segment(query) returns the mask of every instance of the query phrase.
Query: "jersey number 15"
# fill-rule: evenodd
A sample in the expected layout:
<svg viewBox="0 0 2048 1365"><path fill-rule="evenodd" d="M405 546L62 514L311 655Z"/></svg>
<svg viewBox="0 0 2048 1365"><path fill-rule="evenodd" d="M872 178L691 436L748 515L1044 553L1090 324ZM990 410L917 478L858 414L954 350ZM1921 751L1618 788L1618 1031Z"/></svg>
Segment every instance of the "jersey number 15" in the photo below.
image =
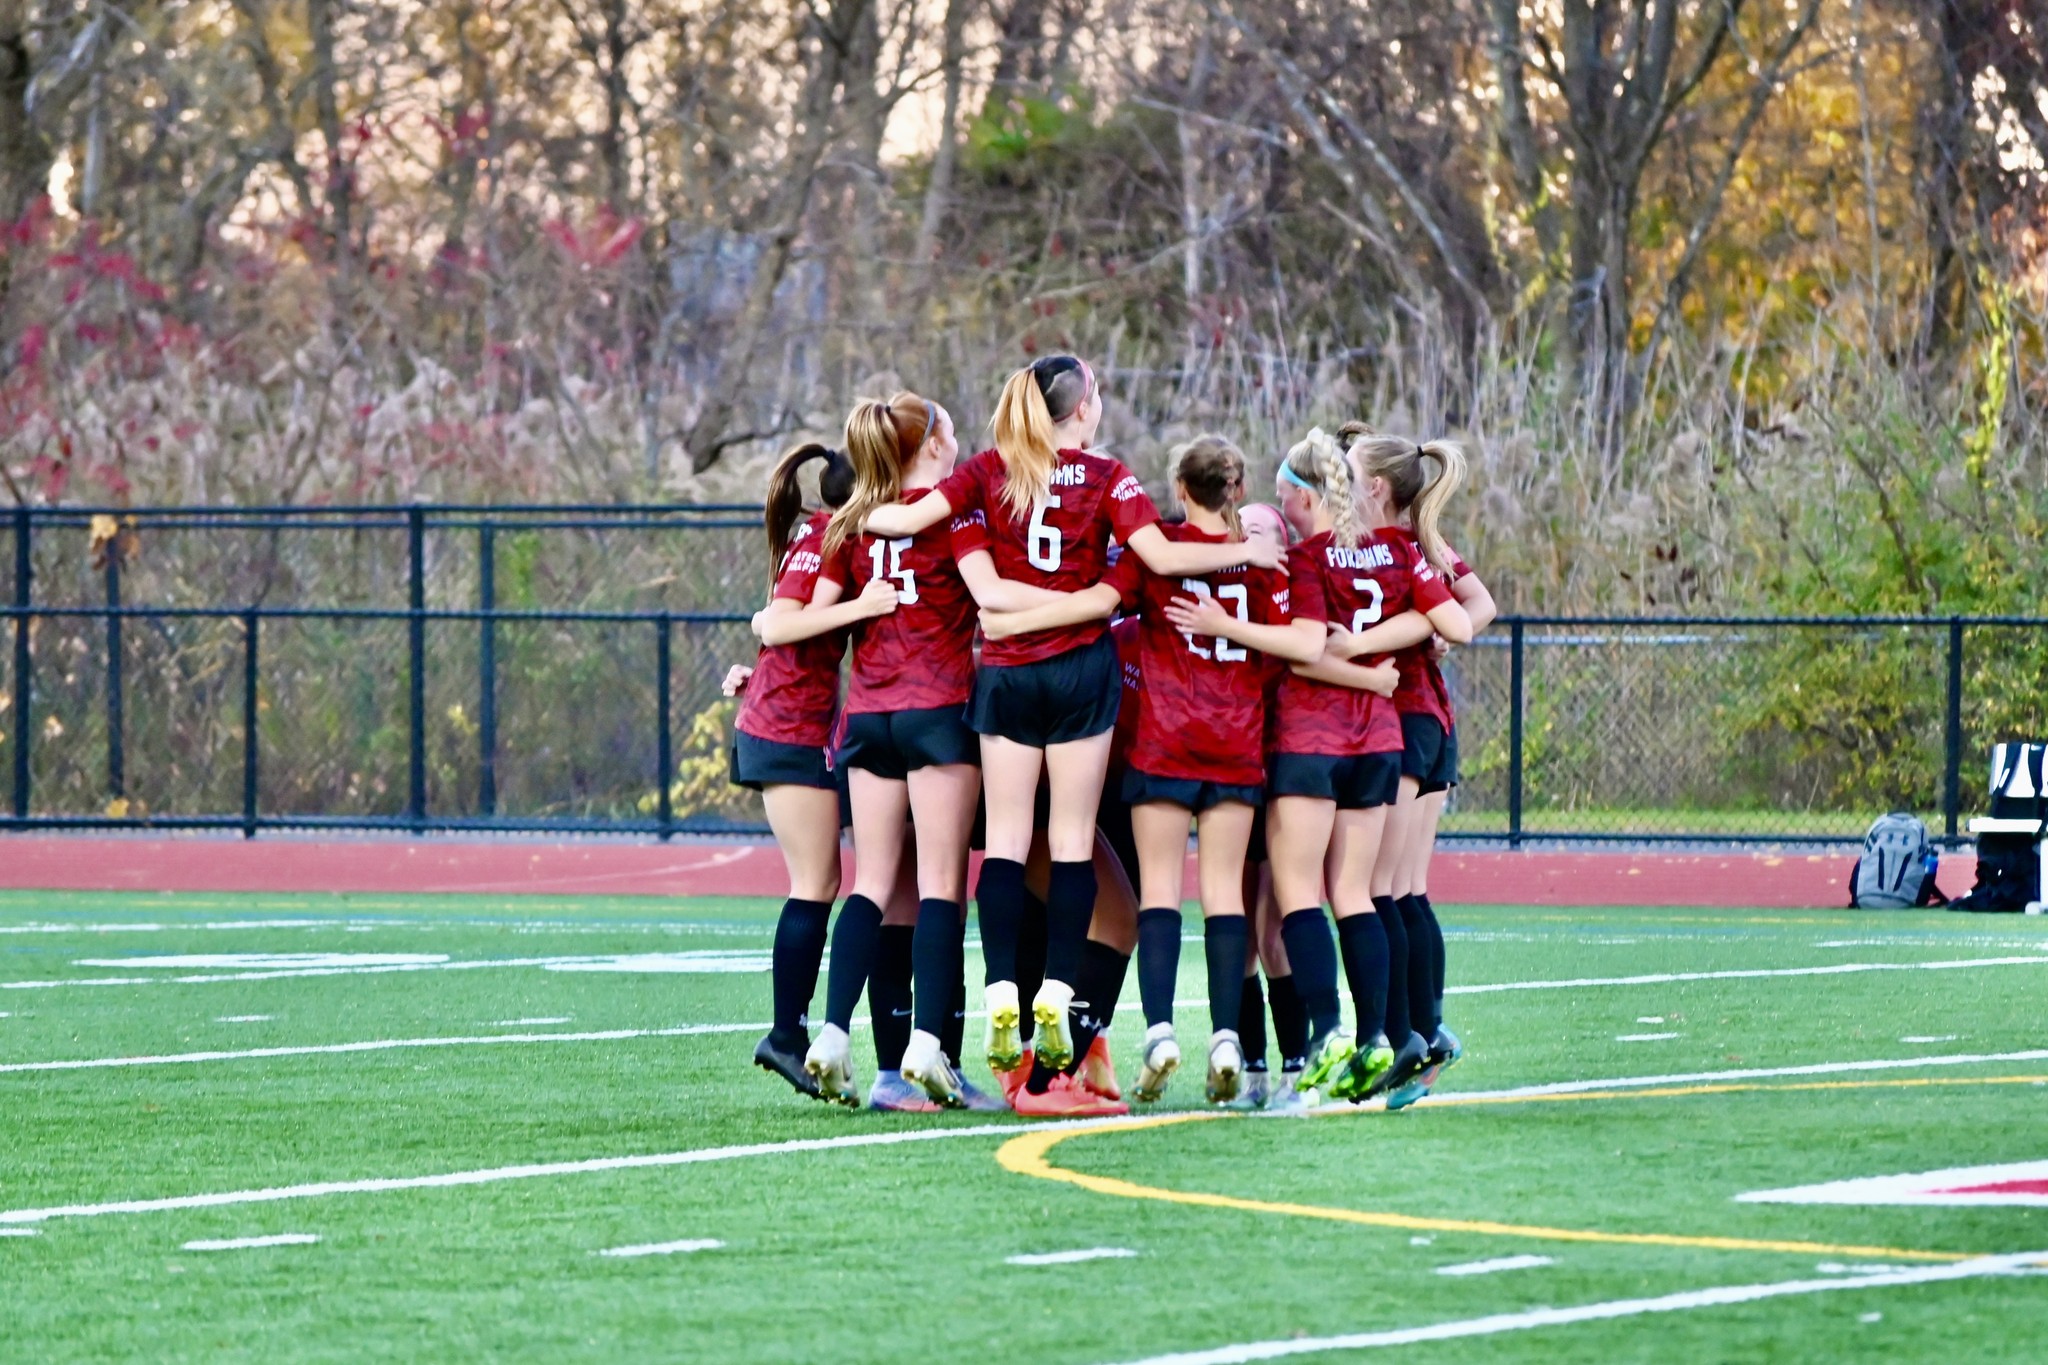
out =
<svg viewBox="0 0 2048 1365"><path fill-rule="evenodd" d="M870 545L873 578L894 578L899 584L898 604L909 605L919 602L914 570L903 568L902 559L904 550L912 544L912 538L877 540Z"/></svg>

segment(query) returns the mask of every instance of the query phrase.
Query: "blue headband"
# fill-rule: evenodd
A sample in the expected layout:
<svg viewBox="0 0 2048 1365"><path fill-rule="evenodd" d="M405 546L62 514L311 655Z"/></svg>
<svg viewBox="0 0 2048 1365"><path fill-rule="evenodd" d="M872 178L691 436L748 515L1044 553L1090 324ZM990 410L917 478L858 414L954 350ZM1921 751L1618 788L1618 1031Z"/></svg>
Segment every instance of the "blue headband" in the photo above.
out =
<svg viewBox="0 0 2048 1365"><path fill-rule="evenodd" d="M1295 472L1284 460L1278 471L1280 479L1305 491L1321 496L1322 491L1317 485L1310 482Z"/></svg>

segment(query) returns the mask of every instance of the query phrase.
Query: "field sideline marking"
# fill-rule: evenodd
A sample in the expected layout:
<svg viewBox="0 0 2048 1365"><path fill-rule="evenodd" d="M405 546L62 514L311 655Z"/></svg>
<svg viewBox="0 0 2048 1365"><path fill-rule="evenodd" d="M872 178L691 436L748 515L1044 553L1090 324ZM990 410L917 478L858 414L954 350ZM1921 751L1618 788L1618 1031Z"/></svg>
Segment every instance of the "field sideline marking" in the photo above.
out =
<svg viewBox="0 0 2048 1365"><path fill-rule="evenodd" d="M37 979L0 982L0 989L11 990L150 984L204 984L326 976L369 975L507 967L572 967L636 957L675 957L721 953L736 960L765 956L766 949L703 950L661 954L616 954L468 960L381 966L285 968L172 976ZM1700 981L1845 975L1875 972L1956 970L2017 965L2048 966L2048 952L2030 956L2010 956L1911 963L1844 963L1792 968L1764 968L1456 985L1447 988L1446 995L1461 995L1680 983Z"/></svg>
<svg viewBox="0 0 2048 1365"><path fill-rule="evenodd" d="M1146 1357L1125 1365L1230 1365L1339 1350L1358 1350L1469 1338L1547 1327L1748 1303L1776 1298L1887 1287L1901 1287L2026 1272L2048 1260L2048 1250L2007 1255L1974 1257L1950 1265L1906 1268L1850 1279L1807 1279L1687 1290L1654 1297L1606 1301L1567 1308L1541 1308L1438 1323L1425 1326L1315 1338L1286 1338Z"/></svg>
<svg viewBox="0 0 2048 1365"><path fill-rule="evenodd" d="M1287 1216L1412 1231L1452 1232L1556 1241L1890 1259L1950 1262L1968 1260L1976 1254L1782 1240L1646 1233L1626 1233L1420 1216L1242 1198L1205 1192L1173 1190L1068 1170L1051 1164L1046 1154L1062 1142L1083 1134L1079 1129L1065 1132L1045 1131L1021 1135L998 1148L995 1161L1013 1174L1075 1186L1098 1194L1125 1199ZM1248 1116L1198 1112L1100 1124L1086 1132L1107 1133Z"/></svg>

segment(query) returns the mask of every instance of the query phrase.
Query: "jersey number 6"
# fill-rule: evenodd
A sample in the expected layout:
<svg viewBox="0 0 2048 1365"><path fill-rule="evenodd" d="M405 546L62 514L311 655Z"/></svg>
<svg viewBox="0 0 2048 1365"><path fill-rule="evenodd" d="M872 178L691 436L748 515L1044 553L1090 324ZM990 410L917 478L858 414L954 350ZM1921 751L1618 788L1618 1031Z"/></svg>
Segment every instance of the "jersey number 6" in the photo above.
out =
<svg viewBox="0 0 2048 1365"><path fill-rule="evenodd" d="M902 562L903 551L912 544L912 539L907 537L884 541L878 540L871 543L870 552L873 578L895 578L900 585L898 601L904 606L919 602L914 570L904 568ZM887 565L885 569L885 550Z"/></svg>
<svg viewBox="0 0 2048 1365"><path fill-rule="evenodd" d="M1062 505L1058 494L1047 494L1034 503L1028 530L1027 547L1027 560L1033 567L1046 572L1056 571L1060 565L1061 540L1058 528L1044 524L1044 515L1049 508L1058 508Z"/></svg>
<svg viewBox="0 0 2048 1365"><path fill-rule="evenodd" d="M1356 591L1369 594L1371 600L1368 606L1355 610L1350 629L1352 634L1356 634L1381 620L1383 611L1384 590L1376 580L1371 578L1355 578L1351 584Z"/></svg>

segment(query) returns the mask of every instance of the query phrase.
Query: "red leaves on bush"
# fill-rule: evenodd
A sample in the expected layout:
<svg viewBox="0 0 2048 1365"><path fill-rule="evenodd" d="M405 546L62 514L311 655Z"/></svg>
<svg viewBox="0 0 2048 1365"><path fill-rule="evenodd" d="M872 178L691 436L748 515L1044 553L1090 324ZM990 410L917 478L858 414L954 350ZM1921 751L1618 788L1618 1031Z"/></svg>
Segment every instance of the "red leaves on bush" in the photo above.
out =
<svg viewBox="0 0 2048 1365"><path fill-rule="evenodd" d="M607 208L600 210L592 222L580 232L565 219L553 219L545 223L543 230L560 247L571 262L584 270L600 269L616 265L628 254L645 231L645 221L637 217L620 218Z"/></svg>

